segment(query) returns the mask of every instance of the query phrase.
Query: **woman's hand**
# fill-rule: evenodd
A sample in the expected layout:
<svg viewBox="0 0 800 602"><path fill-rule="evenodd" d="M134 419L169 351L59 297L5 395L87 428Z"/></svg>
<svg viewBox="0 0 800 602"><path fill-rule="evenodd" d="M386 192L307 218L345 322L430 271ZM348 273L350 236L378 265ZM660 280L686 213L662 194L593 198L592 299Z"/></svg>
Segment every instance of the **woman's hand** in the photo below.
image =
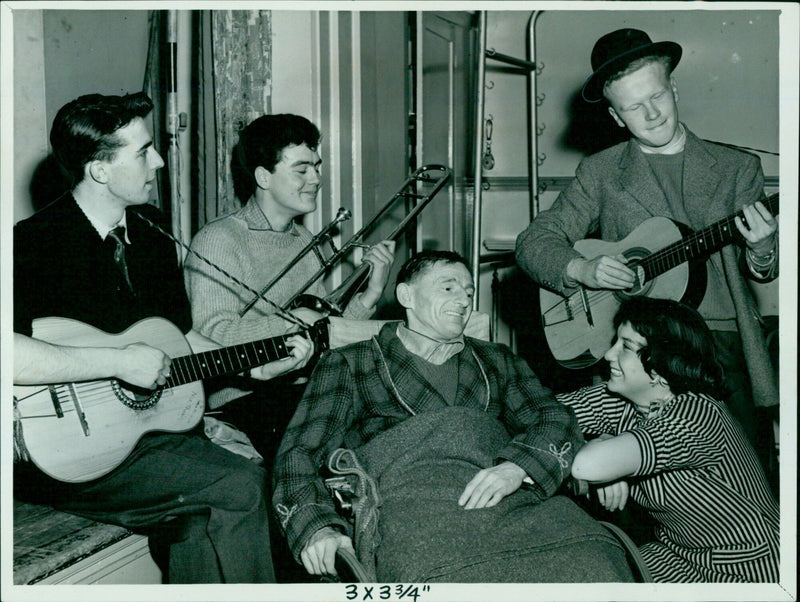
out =
<svg viewBox="0 0 800 602"><path fill-rule="evenodd" d="M620 480L613 483L598 485L596 488L598 499L602 506L609 511L621 510L625 508L629 493L629 486L626 480Z"/></svg>

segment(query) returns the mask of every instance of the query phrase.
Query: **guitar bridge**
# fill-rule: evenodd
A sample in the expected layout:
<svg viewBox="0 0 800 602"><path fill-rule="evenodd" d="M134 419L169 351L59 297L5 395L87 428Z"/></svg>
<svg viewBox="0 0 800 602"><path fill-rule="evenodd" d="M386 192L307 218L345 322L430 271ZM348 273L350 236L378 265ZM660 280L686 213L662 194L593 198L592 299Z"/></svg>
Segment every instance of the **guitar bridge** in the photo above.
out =
<svg viewBox="0 0 800 602"><path fill-rule="evenodd" d="M64 413L55 386L49 386L48 389L50 393L52 404L53 402L54 409L58 418L64 418Z"/></svg>
<svg viewBox="0 0 800 602"><path fill-rule="evenodd" d="M594 328L594 322L592 313L591 309L591 305L585 288L581 287L580 292L581 299L585 316L588 324L590 328Z"/></svg>
<svg viewBox="0 0 800 602"><path fill-rule="evenodd" d="M570 298L566 298L564 302L564 307L568 321L570 321L574 320L574 316L572 307L570 302Z"/></svg>
<svg viewBox="0 0 800 602"><path fill-rule="evenodd" d="M543 326L548 327L572 321L574 318L573 310L570 304L570 298L563 298L557 303L543 312L542 314Z"/></svg>
<svg viewBox="0 0 800 602"><path fill-rule="evenodd" d="M73 406L75 409L76 414L81 425L83 432L86 437L90 435L88 423L76 390L74 384L71 383L65 386L72 400Z"/></svg>

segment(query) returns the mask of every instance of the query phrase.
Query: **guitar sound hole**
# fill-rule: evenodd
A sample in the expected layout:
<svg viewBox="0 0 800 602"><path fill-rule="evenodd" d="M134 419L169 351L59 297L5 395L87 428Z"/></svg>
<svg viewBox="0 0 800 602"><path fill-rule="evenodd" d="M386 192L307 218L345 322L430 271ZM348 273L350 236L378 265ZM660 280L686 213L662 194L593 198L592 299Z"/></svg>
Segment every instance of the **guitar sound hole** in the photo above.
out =
<svg viewBox="0 0 800 602"><path fill-rule="evenodd" d="M154 391L136 387L132 387L128 390L123 389L118 380L115 379L111 381L112 385L112 389L117 398L125 405L135 410L143 410L153 407L160 399L163 390L159 388Z"/></svg>
<svg viewBox="0 0 800 602"><path fill-rule="evenodd" d="M628 265L636 274L636 278L634 284L630 289L614 291L615 296L621 300L635 296L647 296L653 285L654 281L645 281L645 275L644 268L641 267L640 262L651 254L651 250L640 247L634 247L626 251L624 255L628 260Z"/></svg>

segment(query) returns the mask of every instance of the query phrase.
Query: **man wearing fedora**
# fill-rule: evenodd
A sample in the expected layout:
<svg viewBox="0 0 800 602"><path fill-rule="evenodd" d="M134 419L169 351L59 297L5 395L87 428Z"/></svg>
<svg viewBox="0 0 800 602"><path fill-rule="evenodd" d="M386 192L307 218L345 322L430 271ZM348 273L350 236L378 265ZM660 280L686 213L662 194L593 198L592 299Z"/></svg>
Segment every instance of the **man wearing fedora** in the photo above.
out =
<svg viewBox="0 0 800 602"><path fill-rule="evenodd" d="M579 285L593 289L629 289L636 278L623 256L584 257L571 246L591 233L609 242L620 241L650 217L664 216L698 230L742 210L745 219L736 218L737 242L711 255L706 263L707 287L697 307L711 329L731 393L728 404L766 464L771 428L768 411L756 412L756 407L777 409L779 401L777 387L761 327L758 311L745 279L765 282L778 277L777 221L762 204L764 179L759 159L753 155L697 138L678 118L678 87L672 73L682 55L681 45L668 41L654 43L644 31L623 28L600 37L590 55L593 72L583 85L582 96L589 103L605 101L613 121L628 130L632 138L581 160L572 183L560 194L550 209L541 212L517 238L516 259L521 268L542 286L569 296Z"/></svg>

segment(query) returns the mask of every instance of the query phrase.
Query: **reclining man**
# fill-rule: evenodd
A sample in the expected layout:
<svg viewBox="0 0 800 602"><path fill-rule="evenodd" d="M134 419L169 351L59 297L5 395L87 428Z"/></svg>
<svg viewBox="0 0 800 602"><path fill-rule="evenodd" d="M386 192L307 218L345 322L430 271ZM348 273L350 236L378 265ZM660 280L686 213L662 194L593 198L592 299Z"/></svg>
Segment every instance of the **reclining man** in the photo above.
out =
<svg viewBox="0 0 800 602"><path fill-rule="evenodd" d="M334 574L337 549L353 550L354 536L358 557L378 581L533 582L627 581L631 579L622 550L605 535L602 528L565 497L554 495L570 472L570 464L582 440L572 411L556 401L531 370L506 347L462 335L472 310L473 282L464 258L447 251L423 251L405 263L397 276L396 298L406 311L406 324L387 323L376 337L328 352L319 362L281 444L275 463L273 502L294 555L312 575ZM318 472L327 464L335 473L344 467L361 474L361 484L376 504L357 519L353 537L346 521L338 514Z"/></svg>
<svg viewBox="0 0 800 602"><path fill-rule="evenodd" d="M121 96L85 95L65 105L56 116L50 136L54 155L71 182L69 191L33 216L16 224L14 235L14 381L19 385L75 382L98 379L120 379L133 386L152 389L165 383L170 375L171 359L160 349L138 342L119 349L110 335L108 346L94 344L96 336L84 347L50 343L36 338L35 318L54 317L74 319L107 333L120 333L146 317L166 318L185 334L191 327L190 309L173 243L146 223L143 218L164 226L164 218L148 201L156 171L165 164L154 147L145 120L154 105L144 93ZM64 482L43 473L28 460L24 446L25 418L15 422L15 432L21 427L22 438L14 441L21 461L14 464L15 495L27 501L50 504L60 510L148 534L158 550L169 548L168 568L162 565L165 581L172 583L226 582L231 583L273 582L275 578L269 551L268 511L265 496L267 481L265 470L209 441L199 427L185 433L151 433L144 435L124 461L104 476L81 482ZM263 378L301 366L311 344L298 336L291 343L293 356L253 370ZM88 431L103 441L103 428Z"/></svg>

